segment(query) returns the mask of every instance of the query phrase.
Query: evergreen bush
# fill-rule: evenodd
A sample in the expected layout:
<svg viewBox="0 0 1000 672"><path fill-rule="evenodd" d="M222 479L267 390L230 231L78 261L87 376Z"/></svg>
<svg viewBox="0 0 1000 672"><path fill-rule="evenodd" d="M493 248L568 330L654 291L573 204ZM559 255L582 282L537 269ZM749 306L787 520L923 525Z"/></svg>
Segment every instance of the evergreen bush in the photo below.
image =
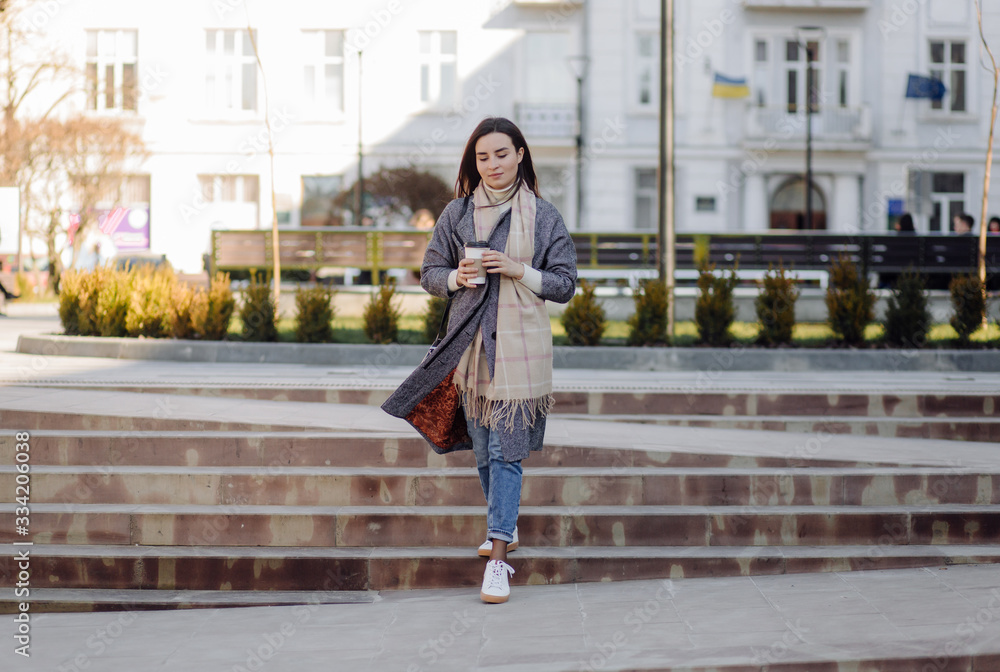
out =
<svg viewBox="0 0 1000 672"><path fill-rule="evenodd" d="M630 331L627 342L629 346L668 345L667 324L667 316L668 298L665 285L657 279L645 279L640 281L634 296L635 311L628 321Z"/></svg>
<svg viewBox="0 0 1000 672"><path fill-rule="evenodd" d="M329 343L333 341L333 321L335 310L332 304L334 293L329 287L318 285L305 290L300 287L296 295L296 309L295 327L296 341L304 343Z"/></svg>
<svg viewBox="0 0 1000 672"><path fill-rule="evenodd" d="M91 271L83 271L78 296L78 310L77 314L78 326L78 334L85 336L100 336L97 324L98 298L108 269L99 267Z"/></svg>
<svg viewBox="0 0 1000 672"><path fill-rule="evenodd" d="M226 273L218 272L211 281L208 293L204 298L204 311L199 306L197 310L192 310L195 331L200 334L206 340L223 340L227 337L232 316L235 310L235 299L232 292L230 276Z"/></svg>
<svg viewBox="0 0 1000 672"><path fill-rule="evenodd" d="M398 305L392 304L395 297L395 282L390 278L386 278L382 283L377 292L373 292L364 309L363 318L365 335L372 343L381 344L397 343L398 337L399 322L401 315L401 311Z"/></svg>
<svg viewBox="0 0 1000 672"><path fill-rule="evenodd" d="M201 288L195 288L185 283L178 283L173 290L171 310L171 336L180 339L196 339L199 335L195 327L198 312L207 306L205 290Z"/></svg>
<svg viewBox="0 0 1000 672"><path fill-rule="evenodd" d="M242 325L242 336L244 340L256 342L272 342L277 340L277 330L276 326L277 310L268 278L261 282L253 276L244 291L239 314Z"/></svg>
<svg viewBox="0 0 1000 672"><path fill-rule="evenodd" d="M31 299L34 295L33 290L33 286L27 274L21 271L18 271L15 276L15 280L16 294L23 299Z"/></svg>
<svg viewBox="0 0 1000 672"><path fill-rule="evenodd" d="M580 280L581 291L571 299L561 317L561 322L570 344L574 346L595 346L599 344L607 326L606 314L602 305L595 297L595 285L585 280Z"/></svg>
<svg viewBox="0 0 1000 672"><path fill-rule="evenodd" d="M967 346L970 342L970 337L983 323L987 310L987 304L985 292L983 285L975 273L954 276L949 285L953 314L949 322L957 333L960 345Z"/></svg>
<svg viewBox="0 0 1000 672"><path fill-rule="evenodd" d="M76 270L67 270L62 274L58 299L58 312L63 330L66 335L80 335L80 295L84 288L84 273Z"/></svg>
<svg viewBox="0 0 1000 672"><path fill-rule="evenodd" d="M702 268L697 282L699 291L695 306L695 324L700 343L716 347L728 345L731 339L729 330L735 318L735 310L733 294L738 281L734 270L730 269L728 277L715 274L715 266L711 265Z"/></svg>
<svg viewBox="0 0 1000 672"><path fill-rule="evenodd" d="M830 266L830 283L826 293L825 301L828 313L828 323L838 340L847 345L852 346L863 345L866 326L874 320L875 293L871 290L867 277L862 277L853 261L843 255Z"/></svg>
<svg viewBox="0 0 1000 672"><path fill-rule="evenodd" d="M140 268L130 270L132 277L132 288L126 324L127 336L161 338L170 336L173 311L172 305L173 295L176 279L173 270L167 267L154 269L148 265Z"/></svg>
<svg viewBox="0 0 1000 672"><path fill-rule="evenodd" d="M132 276L128 270L108 268L103 270L103 281L98 291L95 314L94 318L96 331L102 336L109 337L122 337L127 335L127 318L131 301L132 283Z"/></svg>
<svg viewBox="0 0 1000 672"><path fill-rule="evenodd" d="M795 305L800 295L795 278L788 275L782 266L775 270L772 265L761 281L761 291L755 300L755 308L760 328L757 341L765 345L787 345L791 343L795 321Z"/></svg>
<svg viewBox="0 0 1000 672"><path fill-rule="evenodd" d="M919 348L925 344L932 322L932 317L928 307L925 278L910 268L898 277L887 303L885 330L885 340L887 344L898 347Z"/></svg>
<svg viewBox="0 0 1000 672"><path fill-rule="evenodd" d="M430 296L423 316L424 338L427 343L433 343L442 327L441 323L449 300L435 296ZM447 325L444 325L446 331Z"/></svg>

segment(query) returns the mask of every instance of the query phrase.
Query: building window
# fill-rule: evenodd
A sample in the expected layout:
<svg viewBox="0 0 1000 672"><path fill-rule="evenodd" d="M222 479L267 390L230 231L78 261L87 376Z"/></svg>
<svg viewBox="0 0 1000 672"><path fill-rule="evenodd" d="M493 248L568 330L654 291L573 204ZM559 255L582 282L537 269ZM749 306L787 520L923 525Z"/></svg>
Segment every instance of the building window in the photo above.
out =
<svg viewBox="0 0 1000 672"><path fill-rule="evenodd" d="M818 109L818 100L820 88L821 56L820 45L818 41L810 41L805 44L808 51L804 50L796 40L786 40L785 59L785 78L786 84L785 95L786 109L789 114L796 114L805 104L805 98L807 90L812 92L811 106L814 112ZM811 55L812 68L807 67Z"/></svg>
<svg viewBox="0 0 1000 672"><path fill-rule="evenodd" d="M943 99L931 101L931 108L935 110L946 110L952 112L965 112L967 108L966 92L967 62L966 45L964 41L931 41L930 46L930 76L945 83L950 94L948 102Z"/></svg>
<svg viewBox="0 0 1000 672"><path fill-rule="evenodd" d="M306 102L317 112L344 112L344 32L339 30L305 30L303 35L306 52L304 71L304 93Z"/></svg>
<svg viewBox="0 0 1000 672"><path fill-rule="evenodd" d="M87 30L86 35L87 44L86 49L87 109L100 111L111 110L122 110L135 111L137 106L137 30Z"/></svg>
<svg viewBox="0 0 1000 672"><path fill-rule="evenodd" d="M259 177L255 175L199 175L198 177L204 201L214 203L228 203L241 202L259 204Z"/></svg>
<svg viewBox="0 0 1000 672"><path fill-rule="evenodd" d="M206 77L205 81L206 109L214 111L226 111L233 110L256 111L258 106L257 79L257 65L249 30L224 30L208 29L206 33Z"/></svg>
<svg viewBox="0 0 1000 672"><path fill-rule="evenodd" d="M851 62L850 45L849 40L837 40L837 61L836 65L837 87L837 97L840 108L845 108L849 107L850 99L849 91Z"/></svg>
<svg viewBox="0 0 1000 672"><path fill-rule="evenodd" d="M931 192L932 210L929 225L929 232L943 232L953 231L953 218L965 211L965 175L961 173L933 173L931 179Z"/></svg>
<svg viewBox="0 0 1000 672"><path fill-rule="evenodd" d="M764 40L757 40L755 43L755 61L758 63L768 63L768 43Z"/></svg>
<svg viewBox="0 0 1000 672"><path fill-rule="evenodd" d="M759 107L766 107L769 99L768 91L771 72L769 48L770 46L768 41L764 39L755 39L754 60L754 85L753 94L755 104Z"/></svg>
<svg viewBox="0 0 1000 672"><path fill-rule="evenodd" d="M717 211L717 202L715 197L709 196L698 196L695 200L695 208L696 212L711 213Z"/></svg>
<svg viewBox="0 0 1000 672"><path fill-rule="evenodd" d="M334 202L342 187L342 177L338 175L320 175L318 176L302 176L302 193L301 226L316 226L320 227L339 226L343 225L343 220L340 209L336 207Z"/></svg>
<svg viewBox="0 0 1000 672"><path fill-rule="evenodd" d="M658 220L656 207L657 203L657 190L656 169L637 169L635 173L635 226L637 230L653 230Z"/></svg>
<svg viewBox="0 0 1000 672"><path fill-rule="evenodd" d="M420 101L424 103L440 103L447 104L455 101L457 90L457 31L419 31L420 52L419 56L420 76Z"/></svg>
<svg viewBox="0 0 1000 672"><path fill-rule="evenodd" d="M636 37L636 67L635 74L637 87L635 101L638 106L645 108L652 108L658 104L659 92L659 38L657 34L651 33L639 33Z"/></svg>

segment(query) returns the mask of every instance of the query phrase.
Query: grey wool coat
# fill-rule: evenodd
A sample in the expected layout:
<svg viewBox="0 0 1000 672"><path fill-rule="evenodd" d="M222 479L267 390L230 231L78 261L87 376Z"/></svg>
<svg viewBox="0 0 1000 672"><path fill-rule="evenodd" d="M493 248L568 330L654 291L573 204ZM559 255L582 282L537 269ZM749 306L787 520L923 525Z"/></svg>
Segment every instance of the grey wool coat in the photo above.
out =
<svg viewBox="0 0 1000 672"><path fill-rule="evenodd" d="M447 333L439 345L397 389L381 407L391 415L408 420L427 440L435 452L442 453L472 448L463 411L451 378L463 354L481 327L491 378L495 372L496 332L500 278L499 274L488 274L486 286L476 288L459 288L452 296ZM531 266L539 270L542 276L541 298L558 303L567 303L575 293L577 252L561 216L551 203L538 198L536 207L535 248ZM475 240L472 198L452 200L437 221L421 268L421 284L431 295L448 298L448 276L464 256L464 243ZM500 430L500 441L505 461L515 461L528 457L530 451L542 449L546 418L538 417L532 427L517 427L511 432ZM511 219L509 210L497 223L488 241L492 250L505 250Z"/></svg>

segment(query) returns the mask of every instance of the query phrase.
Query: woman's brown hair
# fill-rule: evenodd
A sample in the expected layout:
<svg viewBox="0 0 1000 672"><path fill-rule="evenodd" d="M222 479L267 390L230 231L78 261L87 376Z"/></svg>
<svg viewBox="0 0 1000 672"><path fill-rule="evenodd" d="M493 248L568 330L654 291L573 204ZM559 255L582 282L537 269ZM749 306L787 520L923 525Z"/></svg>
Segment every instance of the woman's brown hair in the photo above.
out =
<svg viewBox="0 0 1000 672"><path fill-rule="evenodd" d="M535 195L540 197L537 186L537 181L529 149L522 133L514 123L504 117L487 117L476 128L471 135L463 152L455 188L456 198L461 198L472 194L481 181L476 162L476 145L479 139L492 133L502 133L511 138L515 152L524 149L523 157L518 165L517 186L514 191L522 184L526 185Z"/></svg>

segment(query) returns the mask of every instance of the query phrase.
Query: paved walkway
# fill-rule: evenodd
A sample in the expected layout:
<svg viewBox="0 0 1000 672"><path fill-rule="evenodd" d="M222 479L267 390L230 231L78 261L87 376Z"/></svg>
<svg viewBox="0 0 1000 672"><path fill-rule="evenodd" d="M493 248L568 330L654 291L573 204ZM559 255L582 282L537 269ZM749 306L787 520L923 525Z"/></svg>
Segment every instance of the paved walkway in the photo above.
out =
<svg viewBox="0 0 1000 672"><path fill-rule="evenodd" d="M381 593L373 603L243 608L186 612L141 612L36 615L31 622L31 659L5 654L4 670L135 672L139 670L194 672L253 670L296 671L315 670L399 672L491 670L517 672L576 670L671 669L734 666L746 671L770 663L802 663L790 669L809 670L809 660L857 661L902 658L912 661L894 669L996 670L1000 664L1000 585L996 567L962 566L946 568L847 573L627 582L554 586L517 586L506 605L483 605L475 588ZM13 622L7 616L0 620L0 640L13 650ZM975 666L959 666L963 657L989 655Z"/></svg>
<svg viewBox="0 0 1000 672"><path fill-rule="evenodd" d="M386 592L358 604L262 607L186 612L141 612L33 615L29 660L15 655L14 617L0 617L3 670L134 672L138 670L218 671L227 670L399 670L403 672L488 669L507 671L666 669L758 669L767 663L798 663L786 669L809 670L809 661L910 660L897 669L1000 670L1000 570L995 566L956 566L927 569L552 586L516 586L507 605L483 606L475 589ZM410 431L373 407L71 390L13 385L44 381L170 384L186 381L224 385L348 385L364 370L280 365L191 364L29 356L12 353L17 334L52 332L59 328L52 318L0 318L0 400L0 412L7 409L118 413L143 417L230 418L280 424L282 416L323 431ZM976 387L1000 388L998 375L896 374L890 379L860 380L856 374L729 374L721 384L758 390L906 389L961 392ZM877 451L880 461L995 467L1000 461L997 445L954 442L829 436L819 443L823 456L869 458ZM628 431L643 448L750 454L779 454L810 449L812 435L768 432L639 426ZM557 384L566 390L595 384L664 389L691 384L691 374L557 371ZM552 441L601 446L621 444L621 424L553 418L549 428ZM386 369L376 383L392 386L406 371Z"/></svg>

